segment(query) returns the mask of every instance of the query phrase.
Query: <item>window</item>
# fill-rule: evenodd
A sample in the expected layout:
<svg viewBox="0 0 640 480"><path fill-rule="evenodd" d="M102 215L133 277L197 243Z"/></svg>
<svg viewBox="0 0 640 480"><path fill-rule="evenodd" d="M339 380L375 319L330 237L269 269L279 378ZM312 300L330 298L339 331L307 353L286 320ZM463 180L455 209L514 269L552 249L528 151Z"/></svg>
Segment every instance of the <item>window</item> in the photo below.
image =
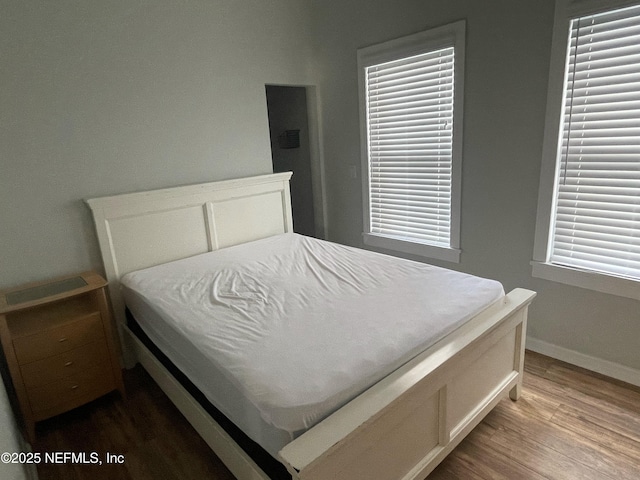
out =
<svg viewBox="0 0 640 480"><path fill-rule="evenodd" d="M640 298L640 234L640 5L599 12L588 12L569 17L568 25L564 22L564 75L561 100L556 105L548 104L548 112L557 112L559 119L555 123L554 141L545 137L545 156L553 156L554 170L552 198L547 220L539 215L538 221L548 222L545 246L537 244L534 259L534 275L633 298ZM545 178L541 176L541 194L539 208L549 208L543 196ZM536 242L542 242L542 233ZM571 2L565 8L571 9Z"/></svg>
<svg viewBox="0 0 640 480"><path fill-rule="evenodd" d="M363 169L364 214L364 241L370 245L455 262L459 261L459 227L464 39L465 23L461 21L389 42L358 50Z"/></svg>

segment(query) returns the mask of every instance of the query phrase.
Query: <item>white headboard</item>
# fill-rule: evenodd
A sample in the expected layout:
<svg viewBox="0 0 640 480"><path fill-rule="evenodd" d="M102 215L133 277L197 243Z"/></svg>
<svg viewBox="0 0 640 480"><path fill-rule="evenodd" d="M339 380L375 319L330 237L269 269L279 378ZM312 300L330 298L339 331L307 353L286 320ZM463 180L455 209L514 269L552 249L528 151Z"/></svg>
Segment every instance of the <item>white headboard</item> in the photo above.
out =
<svg viewBox="0 0 640 480"><path fill-rule="evenodd" d="M121 323L125 322L124 308L119 281L121 276L131 271L282 233L293 231L289 182L291 172L274 174L105 197L85 200L92 211L116 320Z"/></svg>

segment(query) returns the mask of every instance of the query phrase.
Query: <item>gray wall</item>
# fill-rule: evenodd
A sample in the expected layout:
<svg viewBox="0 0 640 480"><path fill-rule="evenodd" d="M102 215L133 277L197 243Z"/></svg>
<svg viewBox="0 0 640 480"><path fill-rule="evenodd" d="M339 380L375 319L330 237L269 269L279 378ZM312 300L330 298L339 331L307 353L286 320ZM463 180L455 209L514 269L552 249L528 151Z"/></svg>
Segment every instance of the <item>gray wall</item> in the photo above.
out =
<svg viewBox="0 0 640 480"><path fill-rule="evenodd" d="M539 292L530 313L529 335L533 338L585 355L640 370L640 311L639 302L532 278L530 264L533 247L554 5L553 0L407 0L383 1L353 0L348 1L326 0L314 2L314 16L319 35L317 55L321 81L326 179L330 194L327 198L330 240L362 247L362 178L350 179L349 167L355 164L360 172L356 49L462 19L467 19L467 36L464 119L461 240L463 253L461 263L440 265L500 280L508 290L518 286L531 288Z"/></svg>
<svg viewBox="0 0 640 480"><path fill-rule="evenodd" d="M101 266L91 218L82 198L272 172L265 84L312 84L309 31L311 18L308 0L189 0L86 0L0 0L0 287Z"/></svg>

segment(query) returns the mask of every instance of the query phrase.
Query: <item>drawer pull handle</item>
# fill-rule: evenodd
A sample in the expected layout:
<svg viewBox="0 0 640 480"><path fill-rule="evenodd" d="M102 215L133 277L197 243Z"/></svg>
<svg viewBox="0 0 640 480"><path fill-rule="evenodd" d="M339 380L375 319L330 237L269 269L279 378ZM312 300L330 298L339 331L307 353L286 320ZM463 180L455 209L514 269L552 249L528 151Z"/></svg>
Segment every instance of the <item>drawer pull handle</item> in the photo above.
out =
<svg viewBox="0 0 640 480"><path fill-rule="evenodd" d="M63 337L59 339L58 342L64 342L68 340L67 337Z"/></svg>
<svg viewBox="0 0 640 480"><path fill-rule="evenodd" d="M73 363L73 361L69 361L65 363L64 366L67 367L72 365Z"/></svg>
<svg viewBox="0 0 640 480"><path fill-rule="evenodd" d="M74 390L78 388L80 386L78 385L73 385L72 387L71 385L71 390Z"/></svg>

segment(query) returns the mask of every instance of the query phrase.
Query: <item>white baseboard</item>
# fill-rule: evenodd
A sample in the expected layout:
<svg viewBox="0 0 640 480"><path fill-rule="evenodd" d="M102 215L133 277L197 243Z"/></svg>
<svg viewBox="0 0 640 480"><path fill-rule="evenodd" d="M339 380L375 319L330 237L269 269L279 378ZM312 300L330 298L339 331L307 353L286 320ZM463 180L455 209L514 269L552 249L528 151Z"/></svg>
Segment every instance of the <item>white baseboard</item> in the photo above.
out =
<svg viewBox="0 0 640 480"><path fill-rule="evenodd" d="M588 355L562 347L535 338L527 337L526 344L526 348L532 351L566 362L592 371L636 386L640 386L640 370L636 369Z"/></svg>

